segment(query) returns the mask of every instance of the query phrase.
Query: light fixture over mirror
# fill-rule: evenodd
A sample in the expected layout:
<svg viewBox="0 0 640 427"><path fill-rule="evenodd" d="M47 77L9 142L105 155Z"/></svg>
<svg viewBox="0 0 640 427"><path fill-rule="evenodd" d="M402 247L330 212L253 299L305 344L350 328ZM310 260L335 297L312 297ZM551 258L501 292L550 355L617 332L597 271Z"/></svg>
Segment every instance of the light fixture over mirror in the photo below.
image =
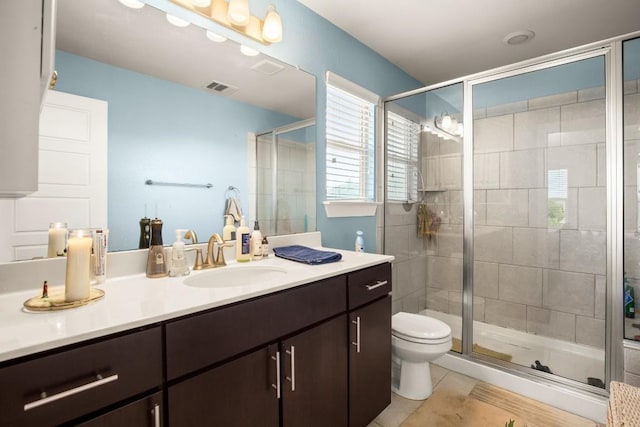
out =
<svg viewBox="0 0 640 427"><path fill-rule="evenodd" d="M209 6L199 6L201 0L197 2L193 0L170 0L171 2L196 13L208 19L253 39L263 44L268 44L282 41L282 20L280 16L277 12L275 6L271 5L266 10L264 21L250 13L248 0L211 0Z"/></svg>

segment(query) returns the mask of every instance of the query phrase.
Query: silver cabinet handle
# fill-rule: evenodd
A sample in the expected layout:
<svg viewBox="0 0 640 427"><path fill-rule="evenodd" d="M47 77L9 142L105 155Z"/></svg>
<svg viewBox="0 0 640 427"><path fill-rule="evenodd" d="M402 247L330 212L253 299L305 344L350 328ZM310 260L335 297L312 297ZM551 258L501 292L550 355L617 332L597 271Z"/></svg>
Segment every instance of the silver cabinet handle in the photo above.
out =
<svg viewBox="0 0 640 427"><path fill-rule="evenodd" d="M154 404L154 408L153 406L152 412L154 419L154 427L161 427L160 409L160 405L158 404Z"/></svg>
<svg viewBox="0 0 640 427"><path fill-rule="evenodd" d="M290 377L286 377L287 380L291 382L291 391L295 391L295 347L292 345L290 350L285 351L290 355L291 361L291 375Z"/></svg>
<svg viewBox="0 0 640 427"><path fill-rule="evenodd" d="M47 396L46 392L41 392L41 399L28 403L24 405L24 412L28 411L37 407L62 399L75 394L80 393L99 386L118 380L118 375L116 374L104 378L99 374L95 375L96 380L78 387L55 394L51 396Z"/></svg>
<svg viewBox="0 0 640 427"><path fill-rule="evenodd" d="M276 365L276 384L271 384L272 388L275 388L276 390L277 399L280 399L281 395L280 371L280 353L281 352L277 351L275 357L271 355L271 359L275 361Z"/></svg>
<svg viewBox="0 0 640 427"><path fill-rule="evenodd" d="M356 352L360 354L361 348L361 328L360 330L361 323L360 318L361 317L357 316L355 321L353 320L352 319L352 323L356 325L356 341L351 343L351 344L356 346Z"/></svg>
<svg viewBox="0 0 640 427"><path fill-rule="evenodd" d="M364 285L368 291L370 291L388 284L388 281L386 280L382 281L377 281L376 284L370 285Z"/></svg>

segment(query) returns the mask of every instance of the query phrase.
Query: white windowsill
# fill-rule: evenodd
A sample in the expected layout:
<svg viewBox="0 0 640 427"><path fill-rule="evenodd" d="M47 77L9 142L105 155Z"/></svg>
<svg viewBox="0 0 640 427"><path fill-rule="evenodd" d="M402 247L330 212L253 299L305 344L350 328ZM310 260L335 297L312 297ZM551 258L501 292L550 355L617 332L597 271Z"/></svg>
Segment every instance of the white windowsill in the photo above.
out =
<svg viewBox="0 0 640 427"><path fill-rule="evenodd" d="M322 202L324 206L326 214L328 218L339 217L354 217L375 216L376 212L377 206L383 203L375 202L352 200L331 200Z"/></svg>

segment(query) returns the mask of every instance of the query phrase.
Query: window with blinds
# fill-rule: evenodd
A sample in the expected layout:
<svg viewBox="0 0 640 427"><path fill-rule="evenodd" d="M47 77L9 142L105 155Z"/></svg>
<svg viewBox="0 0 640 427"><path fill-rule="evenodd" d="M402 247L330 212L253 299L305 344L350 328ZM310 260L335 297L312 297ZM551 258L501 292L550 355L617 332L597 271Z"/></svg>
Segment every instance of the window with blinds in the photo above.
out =
<svg viewBox="0 0 640 427"><path fill-rule="evenodd" d="M396 113L387 111L387 135L386 139L387 161L387 199L395 201L413 201L418 200L418 149L420 125Z"/></svg>
<svg viewBox="0 0 640 427"><path fill-rule="evenodd" d="M326 177L327 199L332 200L340 199L353 200L374 200L375 154L375 110L376 102L357 95L333 83L338 78L334 75L327 78L326 135ZM349 82L351 86L355 85Z"/></svg>

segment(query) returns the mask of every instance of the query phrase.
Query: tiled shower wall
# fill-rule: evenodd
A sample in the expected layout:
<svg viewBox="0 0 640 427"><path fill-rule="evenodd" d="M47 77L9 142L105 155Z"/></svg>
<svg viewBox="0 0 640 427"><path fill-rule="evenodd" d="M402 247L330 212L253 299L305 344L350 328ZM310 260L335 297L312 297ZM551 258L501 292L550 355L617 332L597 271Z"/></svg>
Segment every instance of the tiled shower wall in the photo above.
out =
<svg viewBox="0 0 640 427"><path fill-rule="evenodd" d="M316 230L315 165L315 143L301 143L279 137L277 164L278 174L277 183L277 200L278 206L277 219L273 217L272 209L273 205L273 173L271 157L272 144L270 136L259 138L257 154L258 176L258 193L257 198L260 223L262 233L269 236L275 234L276 220L278 225L278 234L288 234Z"/></svg>
<svg viewBox="0 0 640 427"><path fill-rule="evenodd" d="M474 318L491 324L602 348L604 344L606 265L606 239L605 116L604 88L593 88L474 111L474 205L475 211ZM442 223L437 237L430 242L416 235L416 206L406 212L401 204L386 204L386 252L396 256L394 310L417 312L425 307L443 312L460 315L462 310L462 144L422 133L422 171L428 191L424 195L429 207L441 217ZM625 83L625 145L633 145L636 155L632 159L626 154L626 177L625 196L635 201L636 163L640 149L640 130L637 125L640 100L637 81ZM548 170L567 170L568 190L563 221L554 225L548 221ZM637 229L635 203L626 203L625 228L640 251L640 240L635 233ZM640 278L640 267L636 261L626 272L632 278Z"/></svg>

